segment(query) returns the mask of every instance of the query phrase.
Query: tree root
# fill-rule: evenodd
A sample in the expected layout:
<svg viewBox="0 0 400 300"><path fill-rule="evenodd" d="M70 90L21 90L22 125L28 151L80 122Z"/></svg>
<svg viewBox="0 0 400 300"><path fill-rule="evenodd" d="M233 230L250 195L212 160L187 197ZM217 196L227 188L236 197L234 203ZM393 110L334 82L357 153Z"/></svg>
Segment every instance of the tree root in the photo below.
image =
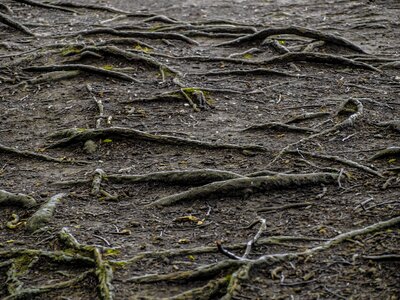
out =
<svg viewBox="0 0 400 300"><path fill-rule="evenodd" d="M14 154L22 157L38 159L39 160L52 162L61 163L71 163L75 164L88 163L84 161L74 161L62 158L61 159L52 157L47 155L37 153L29 151L20 150L2 145L1 143L0 146L0 152Z"/></svg>
<svg viewBox="0 0 400 300"><path fill-rule="evenodd" d="M14 86L16 88L27 85L28 84L38 84L50 82L55 82L68 79L74 78L81 74L82 73L78 70L74 71L67 71L53 72L45 74L43 74L37 77L23 81Z"/></svg>
<svg viewBox="0 0 400 300"><path fill-rule="evenodd" d="M109 175L106 177L109 182L116 183L131 183L152 182L156 181L156 182L177 184L190 185L199 185L206 184L211 182L220 181L236 178L244 177L236 173L226 171L207 169L198 169L200 170L186 171L173 171L159 172L142 175Z"/></svg>
<svg viewBox="0 0 400 300"><path fill-rule="evenodd" d="M285 72L275 70L271 69L261 68L256 68L258 69L242 70L236 70L220 71L218 70L199 73L190 73L190 75L207 76L214 76L227 75L225 76L234 75L274 75L278 76L295 77L297 78L302 76Z"/></svg>
<svg viewBox="0 0 400 300"><path fill-rule="evenodd" d="M209 278L214 276L220 273L237 267L243 265L243 261L233 260L226 260L220 262L200 267L194 270L190 271L183 271L175 272L167 274L147 274L142 276L132 277L125 280L125 282L134 283L152 283L164 281L170 282L184 280L192 280L196 279Z"/></svg>
<svg viewBox="0 0 400 300"><path fill-rule="evenodd" d="M104 177L106 177L106 173L101 169L96 169L94 173L92 184L92 188L90 194L96 196L98 196L100 193L101 183Z"/></svg>
<svg viewBox="0 0 400 300"><path fill-rule="evenodd" d="M314 119L330 115L330 113L326 112L318 112L314 113L306 113L292 117L292 118L285 122L285 124L297 123L302 121Z"/></svg>
<svg viewBox="0 0 400 300"><path fill-rule="evenodd" d="M63 242L69 247L73 249L86 254L94 257L95 267L96 265L95 273L98 279L99 284L98 287L100 299L105 300L113 300L113 287L111 283L113 276L113 271L108 261L104 261L98 247L94 246L80 244L70 232L67 228L62 228L59 234L59 239Z"/></svg>
<svg viewBox="0 0 400 300"><path fill-rule="evenodd" d="M76 3L69 2L63 1L50 1L49 3L54 6L60 7L81 8L92 10L106 11L107 12L122 14L129 14L129 12L112 7L108 6L103 6L94 4Z"/></svg>
<svg viewBox="0 0 400 300"><path fill-rule="evenodd" d="M82 281L88 277L88 276L93 274L93 270L89 270L80 274L73 279L53 284L45 285L33 288L22 289L2 299L5 300L10 300L27 299L31 299L36 296L52 291L62 289L68 288L72 288L76 286L76 284Z"/></svg>
<svg viewBox="0 0 400 300"><path fill-rule="evenodd" d="M289 154L308 156L322 159L332 161L338 162L361 170L368 173L382 178L384 176L378 171L373 170L369 167L365 166L353 161L337 156L320 154L321 153L309 152L301 150L292 150L290 151L288 150L284 152L288 154Z"/></svg>
<svg viewBox="0 0 400 300"><path fill-rule="evenodd" d="M234 64L249 65L257 65L255 66L295 62L299 62L303 61L313 63L322 63L327 64L340 65L370 70L377 72L382 73L382 71L369 64L347 58L340 56L329 54L318 53L310 52L291 52L282 55L274 56L268 59L260 60L251 60L222 57L189 56L175 57L173 58L183 60L189 60L201 62L225 62Z"/></svg>
<svg viewBox="0 0 400 300"><path fill-rule="evenodd" d="M258 266L269 266L279 262L283 262L303 257L308 257L316 253L325 251L337 245L355 237L380 231L400 224L400 217L396 217L385 221L379 222L363 228L350 231L339 235L315 247L299 252L290 253L268 254L255 259L250 259L237 256L228 251L220 244L218 248L221 253L229 257L235 257L235 259L229 259L219 262L199 267L193 270L176 272L165 274L149 274L129 278L124 282L133 283L146 283L169 282L185 280L188 281L205 278L212 278L216 275L223 273L231 274L220 279L229 279L230 283L227 288L225 298L222 299L230 299L235 293L240 285L240 282L248 279L251 268ZM221 288L225 286L224 284Z"/></svg>
<svg viewBox="0 0 400 300"><path fill-rule="evenodd" d="M94 66L79 64L67 64L65 65L59 65L37 66L33 66L25 68L24 67L24 71L37 72L43 72L66 71L81 71L90 74L100 75L105 77L109 77L131 82L141 83L140 81L126 74L119 72L96 67Z"/></svg>
<svg viewBox="0 0 400 300"><path fill-rule="evenodd" d="M12 1L25 4L32 6L33 6L50 9L54 9L64 11L66 12L77 13L75 10L73 10L66 8L50 4L45 4L45 3L32 0L12 0Z"/></svg>
<svg viewBox="0 0 400 300"><path fill-rule="evenodd" d="M142 38L153 39L157 39L178 40L183 41L189 44L196 45L200 44L196 41L187 37L182 34L174 33L151 32L131 31L120 31L110 28L100 28L96 29L86 30L54 36L58 38L63 37L73 37L81 35L84 36L94 35L101 34L107 34L115 36L124 37Z"/></svg>
<svg viewBox="0 0 400 300"><path fill-rule="evenodd" d="M383 158L395 156L400 156L400 147L390 147L383 150L379 151L374 155L368 159L370 161Z"/></svg>
<svg viewBox="0 0 400 300"><path fill-rule="evenodd" d="M370 70L381 73L382 71L375 67L371 65L361 62L335 55L318 53L310 52L291 52L286 54L285 54L268 59L260 62L262 64L268 64L283 63L304 61L314 63L324 63L328 64L341 65Z"/></svg>
<svg viewBox="0 0 400 300"><path fill-rule="evenodd" d="M151 57L147 57L144 55L138 55L134 53L121 49L115 46L88 46L79 51L87 51L95 53L105 54L106 56L113 55L111 56L121 57L129 61L141 61L145 63L158 69L165 69L174 74L180 75L180 72L166 65L159 62Z"/></svg>
<svg viewBox="0 0 400 300"><path fill-rule="evenodd" d="M400 120L393 120L391 121L380 122L375 125L382 127L385 127L394 131L400 132Z"/></svg>
<svg viewBox="0 0 400 300"><path fill-rule="evenodd" d="M37 205L37 204L36 200L32 197L24 194L15 194L4 190L0 190L0 206L19 206L29 208Z"/></svg>
<svg viewBox="0 0 400 300"><path fill-rule="evenodd" d="M336 114L337 115L348 109L351 110L351 115L341 122L328 129L312 134L299 140L298 141L288 145L281 150L269 164L270 166L274 163L283 155L289 151L292 147L322 136L326 136L331 133L342 129L348 127L353 126L356 119L358 119L363 113L363 104L357 99L351 98L343 101L340 105L338 110Z"/></svg>
<svg viewBox="0 0 400 300"><path fill-rule="evenodd" d="M231 41L225 42L216 46L232 46L239 45L250 42L263 40L271 36L285 34L292 34L306 37L323 41L345 47L360 53L366 53L364 50L350 41L342 37L328 33L324 33L320 31L302 27L295 26L276 28L270 28L259 31L255 33L244 36Z"/></svg>
<svg viewBox="0 0 400 300"><path fill-rule="evenodd" d="M124 137L130 139L147 141L164 144L179 145L190 146L209 149L223 149L242 150L265 152L269 151L267 148L255 145L246 145L222 144L218 144L196 140L188 139L165 135L157 135L129 128L115 127L109 127L111 128L97 129L84 129L86 130L72 129L68 130L70 136L55 142L47 146L46 148L53 148L70 145L75 143L88 141L86 140L110 136L117 137Z"/></svg>
<svg viewBox="0 0 400 300"><path fill-rule="evenodd" d="M4 13L0 12L0 23L2 23L8 26L26 34L31 36L35 36L35 34L29 29L25 26L15 20L11 17Z"/></svg>
<svg viewBox="0 0 400 300"><path fill-rule="evenodd" d="M191 189L187 191L176 194L159 199L147 205L148 207L157 206L169 206L179 202L204 198L205 199L222 197L223 196L242 196L273 189L293 187L314 184L326 183L326 184L335 182L338 178L339 174L329 173L312 173L310 174L279 174L271 176L265 176L249 178L238 178L222 181L212 183Z"/></svg>
<svg viewBox="0 0 400 300"><path fill-rule="evenodd" d="M67 194L63 193L59 193L51 197L49 201L45 203L28 219L26 227L28 231L35 231L41 228L46 224L49 223L55 211L56 206L60 203L62 199Z"/></svg>
<svg viewBox="0 0 400 300"><path fill-rule="evenodd" d="M251 131L266 130L283 131L290 132L311 133L317 133L318 131L317 129L302 127L300 127L278 122L270 122L262 124L250 126L250 127L243 129L242 132Z"/></svg>

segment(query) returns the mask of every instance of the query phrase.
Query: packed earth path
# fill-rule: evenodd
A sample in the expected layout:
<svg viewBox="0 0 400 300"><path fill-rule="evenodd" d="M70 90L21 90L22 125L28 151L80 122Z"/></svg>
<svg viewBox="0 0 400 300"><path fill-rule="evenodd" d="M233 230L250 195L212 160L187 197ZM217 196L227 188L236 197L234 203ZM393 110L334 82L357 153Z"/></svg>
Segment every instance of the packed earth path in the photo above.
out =
<svg viewBox="0 0 400 300"><path fill-rule="evenodd" d="M400 299L400 2L396 0L380 1L352 0L254 1L240 0L104 1L0 0L0 244L0 299Z"/></svg>

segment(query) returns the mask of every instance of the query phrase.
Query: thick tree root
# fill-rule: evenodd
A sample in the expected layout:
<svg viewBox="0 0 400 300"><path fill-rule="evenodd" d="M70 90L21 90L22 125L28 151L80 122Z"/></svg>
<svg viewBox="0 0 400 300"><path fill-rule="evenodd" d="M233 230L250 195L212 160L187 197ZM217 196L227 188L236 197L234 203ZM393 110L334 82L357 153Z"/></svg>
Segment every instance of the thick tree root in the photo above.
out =
<svg viewBox="0 0 400 300"><path fill-rule="evenodd" d="M237 259L229 259L219 262L199 267L193 270L176 272L165 274L150 274L129 278L124 282L135 283L146 283L169 282L185 280L187 281L205 278L212 278L218 274L231 274L223 279L229 279L230 283L226 291L226 299L230 299L236 292L240 282L249 278L251 268L258 266L269 266L279 262L283 262L303 257L308 257L316 253L324 251L355 237L381 231L400 224L400 216L386 221L379 222L361 229L354 230L337 236L325 242L318 246L299 252L290 253L268 254L255 259L250 259L236 256L221 246L218 248L221 253L229 257L234 257Z"/></svg>
<svg viewBox="0 0 400 300"><path fill-rule="evenodd" d="M37 77L23 81L14 86L16 88L27 85L28 84L40 84L49 82L53 83L59 81L74 78L80 75L80 71L76 70L78 71L67 71L53 72L45 74L43 74Z"/></svg>
<svg viewBox="0 0 400 300"><path fill-rule="evenodd" d="M155 182L175 184L192 185L199 185L206 184L211 182L220 181L236 178L244 177L236 173L226 171L207 169L198 169L200 170L186 171L173 171L159 172L142 175L109 175L106 177L109 182L116 183L132 183Z"/></svg>
<svg viewBox="0 0 400 300"><path fill-rule="evenodd" d="M194 40L187 37L181 34L175 33L150 32L132 31L120 31L110 28L100 28L98 29L85 30L72 33L68 33L63 35L58 35L54 37L73 37L81 35L85 36L101 34L107 34L115 36L124 37L138 38L157 39L178 40L183 41L189 44L196 45L200 44Z"/></svg>
<svg viewBox="0 0 400 300"><path fill-rule="evenodd" d="M147 274L142 276L132 277L126 280L126 282L135 283L153 283L163 281L172 282L170 281L188 280L192 280L212 277L224 271L228 271L234 269L243 264L243 262L238 260L226 260L220 262L200 267L194 270L190 271L182 271L166 274Z"/></svg>
<svg viewBox="0 0 400 300"><path fill-rule="evenodd" d="M88 140L110 136L117 137L122 137L130 139L147 141L165 144L189 146L210 149L226 149L256 151L265 152L269 151L267 148L255 145L248 145L218 144L196 140L188 139L165 135L157 135L129 128L115 127L109 127L111 128L99 129L91 129L83 130L73 129L67 130L70 136L48 145L46 148L53 148L65 146L80 142L84 142Z"/></svg>
<svg viewBox="0 0 400 300"><path fill-rule="evenodd" d="M88 277L88 276L93 274L93 270L89 270L80 274L71 280L65 281L58 283L46 285L41 286L33 288L22 289L2 299L5 300L14 300L27 299L31 299L36 296L56 290L69 288L73 288L79 283Z"/></svg>
<svg viewBox="0 0 400 300"><path fill-rule="evenodd" d="M70 232L67 228L62 228L59 234L59 239L67 246L73 249L86 254L87 255L93 256L96 268L95 273L97 277L99 282L98 287L100 299L105 300L113 300L113 287L111 283L113 276L113 271L108 261L104 261L98 247L94 246L80 244Z"/></svg>
<svg viewBox="0 0 400 300"><path fill-rule="evenodd" d="M51 197L49 201L45 203L28 219L26 227L28 231L35 231L41 228L51 221L51 220L53 216L57 205L61 202L62 198L67 194L64 193L60 193Z"/></svg>
<svg viewBox="0 0 400 300"><path fill-rule="evenodd" d="M45 4L45 3L32 0L12 0L12 1L25 4L32 6L33 6L50 9L54 9L64 11L66 12L77 13L75 10L73 10L66 8L54 5L49 4Z"/></svg>
<svg viewBox="0 0 400 300"><path fill-rule="evenodd" d="M13 154L16 155L27 158L31 158L40 160L45 161L60 163L71 163L75 164L88 163L84 161L71 161L73 160L55 158L47 155L37 153L29 151L20 150L10 147L5 146L1 144L0 145L0 152Z"/></svg>
<svg viewBox="0 0 400 300"><path fill-rule="evenodd" d="M377 123L376 125L381 127L385 127L394 131L400 132L400 120L394 120L392 121L388 121Z"/></svg>
<svg viewBox="0 0 400 300"><path fill-rule="evenodd" d="M332 155L327 155L313 152L309 152L301 150L286 150L285 153L303 156L308 156L322 159L341 163L348 166L359 169L370 174L380 177L384 177L383 176L379 171L374 170L369 167L360 164L351 160Z"/></svg>
<svg viewBox="0 0 400 300"><path fill-rule="evenodd" d="M285 124L297 123L302 121L314 119L322 117L328 116L331 114L327 112L317 112L315 113L306 113L292 117L292 118L285 122Z"/></svg>
<svg viewBox="0 0 400 300"><path fill-rule="evenodd" d="M97 53L107 56L112 56L121 57L129 61L140 61L145 63L158 69L162 68L174 74L180 75L180 72L166 65L159 62L153 58L149 56L145 56L145 54L136 54L119 48L115 46L88 46L79 51L87 51Z"/></svg>
<svg viewBox="0 0 400 300"><path fill-rule="evenodd" d="M222 75L226 76L233 75L273 75L287 77L297 77L295 78L302 77L302 76L285 72L275 70L271 69L262 68L258 68L256 69L244 70L238 69L240 70L232 70L222 71L218 70L199 73L190 73L190 75L209 76L218 76Z"/></svg>
<svg viewBox="0 0 400 300"><path fill-rule="evenodd" d="M200 199L205 198L203 199L217 198L225 196L240 196L249 195L257 192L261 192L272 189L295 187L306 185L326 183L325 184L337 182L336 181L339 175L332 173L313 173L309 174L279 174L271 176L267 176L248 178L238 178L222 181L212 183L191 189L187 191L162 198L147 205L148 206L169 206L179 202Z"/></svg>
<svg viewBox="0 0 400 300"><path fill-rule="evenodd" d="M11 17L4 13L0 12L0 23L2 23L8 26L26 34L31 36L35 36L35 34L29 29L27 27L16 21Z"/></svg>
<svg viewBox="0 0 400 300"><path fill-rule="evenodd" d="M400 147L390 147L383 150L377 152L376 154L369 158L369 161L385 158L387 157L400 156Z"/></svg>
<svg viewBox="0 0 400 300"><path fill-rule="evenodd" d="M4 190L0 190L0 206L16 206L25 207L29 208L37 205L37 204L36 200L32 197L24 194L15 194Z"/></svg>
<svg viewBox="0 0 400 300"><path fill-rule="evenodd" d="M254 125L249 127L242 130L243 132L250 131L268 130L279 131L293 132L306 133L315 133L319 131L316 129L311 128L301 127L290 125L284 123L276 122L269 122L267 123L258 125Z"/></svg>
<svg viewBox="0 0 400 300"><path fill-rule="evenodd" d="M285 34L291 34L306 37L323 41L345 47L351 49L360 53L366 53L364 50L350 41L342 37L328 33L324 33L320 31L302 27L294 26L289 27L275 28L270 28L262 30L252 34L247 35L243 37L238 38L232 41L225 42L218 45L219 46L234 46L239 45L250 42L263 40L271 36Z"/></svg>
<svg viewBox="0 0 400 300"><path fill-rule="evenodd" d="M362 116L364 110L361 102L357 99L349 98L351 99L347 99L341 103L337 112L336 115L338 115L344 111L351 110L351 115L344 120L330 128L310 135L299 140L298 141L288 145L281 150L269 164L270 166L277 161L280 157L286 153L290 152L290 149L294 147L303 143L322 136L327 136L327 135L342 129L353 126L355 122L355 120Z"/></svg>
<svg viewBox="0 0 400 300"><path fill-rule="evenodd" d="M247 65L254 65L259 66L285 63L298 62L303 62L318 63L338 65L348 66L354 68L358 68L370 70L381 73L382 71L369 64L336 55L319 53L309 52L291 52L285 54L272 57L268 59L262 60L251 60L222 57L189 56L175 57L173 58L183 60L189 60L201 62L225 62L234 64Z"/></svg>
<svg viewBox="0 0 400 300"><path fill-rule="evenodd" d="M59 7L81 8L92 10L104 11L113 13L124 14L129 14L129 12L112 7L108 6L104 6L93 4L79 3L75 3L63 1L50 1L49 3L54 6Z"/></svg>
<svg viewBox="0 0 400 300"><path fill-rule="evenodd" d="M43 72L66 71L81 71L86 73L91 74L114 78L130 82L140 83L140 81L126 74L120 72L109 70L88 65L78 64L67 64L65 65L59 65L37 66L33 66L25 68L24 67L24 71L35 72Z"/></svg>

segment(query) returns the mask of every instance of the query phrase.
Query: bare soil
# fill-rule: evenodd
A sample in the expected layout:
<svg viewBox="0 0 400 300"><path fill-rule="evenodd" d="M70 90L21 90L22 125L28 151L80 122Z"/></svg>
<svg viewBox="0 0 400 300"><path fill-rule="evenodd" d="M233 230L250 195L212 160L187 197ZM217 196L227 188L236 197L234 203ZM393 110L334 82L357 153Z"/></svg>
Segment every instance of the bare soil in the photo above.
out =
<svg viewBox="0 0 400 300"><path fill-rule="evenodd" d="M400 29L398 1L333 1L323 0L301 1L208 1L85 1L73 8L66 2L4 0L0 4L0 251L0 299L381 299L399 299L400 217L400 98Z"/></svg>

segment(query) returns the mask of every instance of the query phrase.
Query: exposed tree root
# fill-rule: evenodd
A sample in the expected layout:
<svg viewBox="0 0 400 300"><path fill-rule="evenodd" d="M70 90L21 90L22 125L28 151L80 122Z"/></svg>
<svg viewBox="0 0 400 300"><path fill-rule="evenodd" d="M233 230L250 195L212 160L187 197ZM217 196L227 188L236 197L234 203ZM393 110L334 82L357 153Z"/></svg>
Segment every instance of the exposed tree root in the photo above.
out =
<svg viewBox="0 0 400 300"><path fill-rule="evenodd" d="M24 194L15 194L4 190L0 190L0 206L18 206L25 207L29 208L37 205L37 204L36 200L32 197Z"/></svg>
<svg viewBox="0 0 400 300"><path fill-rule="evenodd" d="M400 156L400 147L390 147L383 150L377 152L376 154L369 158L370 161L383 158L396 156Z"/></svg>
<svg viewBox="0 0 400 300"><path fill-rule="evenodd" d="M33 66L24 68L25 71L36 72L43 72L66 71L81 71L89 74L100 75L105 77L109 77L118 79L130 82L140 83L140 81L126 74L120 72L109 70L88 65L78 64L67 64L65 65L59 65L37 66Z"/></svg>
<svg viewBox="0 0 400 300"><path fill-rule="evenodd" d="M199 199L204 198L204 199L217 198L225 196L240 196L249 195L257 192L261 192L272 189L295 187L306 185L326 183L326 184L335 182L338 178L339 174L329 173L313 173L309 174L280 174L269 176L265 176L249 178L238 178L222 181L212 183L191 189L187 191L176 194L159 199L147 205L148 206L169 206L179 202Z"/></svg>
<svg viewBox="0 0 400 300"><path fill-rule="evenodd" d="M391 129L395 131L400 132L400 120L391 120L393 121L388 121L377 123L376 125L381 127L385 127Z"/></svg>
<svg viewBox="0 0 400 300"><path fill-rule="evenodd" d="M149 141L163 144L180 145L204 148L209 149L229 149L257 151L266 152L270 150L262 146L252 145L218 144L207 142L165 135L157 135L129 128L115 127L109 127L111 128L97 129L87 129L83 130L75 129L68 129L69 136L65 138L48 145L47 148L53 148L70 145L76 143L98 138L110 136L117 137L122 137L130 139Z"/></svg>
<svg viewBox="0 0 400 300"><path fill-rule="evenodd" d="M361 229L353 230L335 237L325 242L320 245L300 252L273 254L267 254L255 259L250 259L237 256L230 252L220 245L218 248L221 253L229 257L233 257L236 259L229 259L219 262L199 267L193 270L176 272L165 274L147 274L142 276L138 276L127 279L126 282L135 283L146 283L167 282L185 280L187 281L205 278L212 278L218 274L230 274L230 276L221 278L221 280L229 278L230 282L225 292L226 294L224 299L231 299L234 295L240 285L240 282L249 278L251 268L258 266L272 265L276 263L292 260L301 257L308 257L316 253L324 251L355 237L380 231L395 226L400 223L400 217L396 217L389 220L376 223Z"/></svg>
<svg viewBox="0 0 400 300"><path fill-rule="evenodd" d="M93 256L96 268L95 273L98 279L99 284L98 286L100 299L105 300L113 300L113 287L111 283L113 276L113 271L108 261L104 261L98 247L94 246L80 244L70 232L67 228L64 228L60 231L59 236L60 240L66 244L69 247L80 252L82 252L88 255Z"/></svg>
<svg viewBox="0 0 400 300"><path fill-rule="evenodd" d="M228 271L237 267L243 265L243 262L238 260L226 260L220 262L200 267L194 270L190 271L183 271L166 274L149 274L141 276L133 277L126 280L126 282L135 283L152 283L164 281L170 282L171 281L188 280L192 280L212 277L224 271Z"/></svg>
<svg viewBox="0 0 400 300"><path fill-rule="evenodd" d="M328 33L324 33L320 31L302 27L294 26L289 27L275 28L270 28L262 30L252 34L247 35L243 37L238 38L232 41L225 42L218 45L219 46L233 46L242 44L250 42L263 40L271 36L285 34L292 34L306 37L323 41L345 47L351 49L360 53L366 53L364 50L350 41L342 37Z"/></svg>
<svg viewBox="0 0 400 300"><path fill-rule="evenodd" d="M72 37L81 35L85 36L101 34L107 34L115 36L124 37L140 38L155 39L179 40L194 45L200 45L196 41L187 37L182 34L174 33L151 32L131 31L120 31L110 28L101 28L97 29L86 30L55 36L56 37Z"/></svg>
<svg viewBox="0 0 400 300"><path fill-rule="evenodd" d="M301 62L301 61L313 63L320 63L327 64L340 65L370 70L381 73L382 71L375 67L371 65L340 56L336 55L319 53L309 52L292 52L281 55L272 57L268 59L260 60L251 60L222 57L189 56L175 57L175 59L185 60L189 60L201 62L225 62L234 64L249 65L254 65L258 66L276 64L282 63Z"/></svg>
<svg viewBox="0 0 400 300"><path fill-rule="evenodd" d="M365 69L375 71L380 73L381 71L373 66L362 62L360 62L339 56L330 54L326 54L310 52L304 53L306 52L291 52L286 54L285 54L268 59L260 62L262 64L286 63L291 62L297 62L302 61L314 63L322 63L338 65L351 66L351 67Z"/></svg>
<svg viewBox="0 0 400 300"><path fill-rule="evenodd" d="M5 146L1 144L0 145L0 152L13 154L19 156L28 158L32 158L45 161L60 163L87 163L84 161L74 161L66 159L60 158L62 159L52 157L47 155L37 153L29 151L20 150L10 147Z"/></svg>
<svg viewBox="0 0 400 300"><path fill-rule="evenodd" d="M336 114L338 115L344 112L348 112L350 109L351 114L345 119L332 127L322 131L312 134L297 141L283 148L275 157L270 163L269 165L271 165L277 161L280 157L286 153L293 147L321 136L326 136L331 133L354 125L355 120L359 118L363 113L364 109L362 103L356 99L351 98L343 101L340 105Z"/></svg>
<svg viewBox="0 0 400 300"><path fill-rule="evenodd" d="M76 71L66 71L54 72L43 74L37 77L23 81L14 86L17 88L22 86L22 87L28 84L38 84L50 82L55 82L68 79L74 78L80 75L82 73L78 70Z"/></svg>
<svg viewBox="0 0 400 300"><path fill-rule="evenodd" d="M299 115L293 116L292 118L285 122L286 124L297 123L302 121L314 119L322 117L328 116L331 114L327 112L317 112L315 113L306 113Z"/></svg>
<svg viewBox="0 0 400 300"><path fill-rule="evenodd" d="M301 150L292 150L290 151L288 150L284 153L299 155L304 156L308 156L322 159L341 163L361 170L370 174L372 174L379 177L383 177L383 175L378 171L374 170L369 167L365 166L353 161L337 156L331 155L327 155L314 152L309 152Z"/></svg>
<svg viewBox="0 0 400 300"><path fill-rule="evenodd" d="M81 8L93 10L105 11L114 13L123 14L129 14L129 12L112 7L108 6L104 6L93 4L79 3L75 3L63 1L48 1L51 5L59 7L60 7Z"/></svg>
<svg viewBox="0 0 400 300"><path fill-rule="evenodd" d="M167 183L174 184L195 185L199 185L206 184L211 182L220 181L236 178L244 177L236 173L226 171L207 169L199 169L201 170L185 171L173 171L159 172L142 175L108 175L107 178L108 181L114 183L128 183L155 182Z"/></svg>
<svg viewBox="0 0 400 300"><path fill-rule="evenodd" d="M89 270L78 275L74 278L69 280L57 283L46 285L41 286L33 288L21 289L14 293L2 299L5 300L12 300L27 299L31 299L36 296L56 290L69 288L73 288L79 283L88 277L88 276L93 274L93 270Z"/></svg>
<svg viewBox="0 0 400 300"><path fill-rule="evenodd" d="M35 36L35 34L29 29L25 26L15 20L11 17L4 13L0 12L0 23L2 23L8 26L24 33L31 36Z"/></svg>
<svg viewBox="0 0 400 300"><path fill-rule="evenodd" d="M249 127L242 130L243 132L248 131L270 130L277 131L297 132L304 133L315 133L319 131L316 129L311 128L301 127L290 125L284 123L276 122L269 122L267 123L258 125L254 125Z"/></svg>
<svg viewBox="0 0 400 300"><path fill-rule="evenodd" d="M51 197L49 201L45 203L28 219L26 227L28 231L35 231L41 228L51 221L51 220L53 216L57 205L61 202L62 198L67 194L64 193L60 193Z"/></svg>
<svg viewBox="0 0 400 300"><path fill-rule="evenodd" d="M95 195L96 196L100 194L101 183L106 174L102 169L96 169L94 173L92 184L91 195Z"/></svg>
<svg viewBox="0 0 400 300"><path fill-rule="evenodd" d="M158 69L165 69L174 74L181 74L178 71L164 64L157 61L153 58L145 55L145 54L138 55L134 53L121 49L115 46L88 46L79 51L86 51L103 54L106 56L113 55L111 56L121 57L129 61L141 61L145 63Z"/></svg>
<svg viewBox="0 0 400 300"><path fill-rule="evenodd" d="M50 4L47 4L45 3L32 0L12 0L12 1L25 4L32 6L33 6L50 9L54 9L64 11L66 12L77 13L75 10L73 10L66 8Z"/></svg>
<svg viewBox="0 0 400 300"><path fill-rule="evenodd" d="M312 206L313 204L309 202L304 202L306 203L297 203L289 204L281 206L277 206L262 208L257 210L257 212L271 212L280 210L284 210L288 209L304 207Z"/></svg>
<svg viewBox="0 0 400 300"><path fill-rule="evenodd" d="M258 69L244 70L232 70L222 71L218 70L199 73L190 73L190 75L208 76L233 75L274 75L278 76L295 77L302 77L299 75L293 74L276 70L263 68L256 68Z"/></svg>

